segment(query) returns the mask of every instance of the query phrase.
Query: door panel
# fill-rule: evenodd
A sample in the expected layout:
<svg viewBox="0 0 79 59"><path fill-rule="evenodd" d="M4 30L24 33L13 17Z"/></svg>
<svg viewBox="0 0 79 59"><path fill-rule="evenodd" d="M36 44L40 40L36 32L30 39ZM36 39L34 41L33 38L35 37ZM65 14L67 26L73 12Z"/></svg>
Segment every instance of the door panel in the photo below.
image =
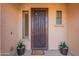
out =
<svg viewBox="0 0 79 59"><path fill-rule="evenodd" d="M32 17L31 22L31 27L32 25L31 30L31 40L32 46L31 44L32 48L33 49L47 49L48 47L48 34L47 36L48 32L48 9L46 8L32 8L31 11L31 19Z"/></svg>

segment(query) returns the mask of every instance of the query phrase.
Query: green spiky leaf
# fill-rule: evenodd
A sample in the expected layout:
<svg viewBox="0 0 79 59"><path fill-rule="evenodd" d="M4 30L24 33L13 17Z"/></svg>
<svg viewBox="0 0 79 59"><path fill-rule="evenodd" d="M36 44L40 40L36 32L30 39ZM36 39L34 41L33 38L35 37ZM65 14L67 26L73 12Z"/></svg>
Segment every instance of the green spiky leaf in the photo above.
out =
<svg viewBox="0 0 79 59"><path fill-rule="evenodd" d="M23 41L20 40L17 45L17 48L21 48L25 46L23 42Z"/></svg>
<svg viewBox="0 0 79 59"><path fill-rule="evenodd" d="M59 46L59 48L68 48L67 44L65 42L61 42Z"/></svg>

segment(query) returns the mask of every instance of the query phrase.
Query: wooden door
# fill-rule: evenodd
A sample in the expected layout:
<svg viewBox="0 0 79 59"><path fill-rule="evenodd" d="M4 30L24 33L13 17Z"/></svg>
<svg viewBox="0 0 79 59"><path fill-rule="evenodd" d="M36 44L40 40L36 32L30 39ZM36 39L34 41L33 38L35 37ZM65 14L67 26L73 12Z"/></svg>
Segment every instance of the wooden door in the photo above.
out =
<svg viewBox="0 0 79 59"><path fill-rule="evenodd" d="M34 49L47 49L48 47L48 8L31 8L31 48Z"/></svg>

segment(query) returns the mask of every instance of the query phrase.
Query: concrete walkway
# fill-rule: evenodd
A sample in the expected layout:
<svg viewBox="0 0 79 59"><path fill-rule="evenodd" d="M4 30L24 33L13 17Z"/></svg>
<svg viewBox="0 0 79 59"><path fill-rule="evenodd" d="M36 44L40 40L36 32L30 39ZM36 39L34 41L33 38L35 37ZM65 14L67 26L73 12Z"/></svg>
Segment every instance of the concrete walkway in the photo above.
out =
<svg viewBox="0 0 79 59"><path fill-rule="evenodd" d="M57 50L48 50L50 51L45 51L45 55L41 55L44 56L65 56L63 55ZM27 50L26 50L25 54L23 56L33 56L33 55L31 55L31 51ZM71 56L71 54L69 52L67 56ZM37 55L34 55L34 57L35 56Z"/></svg>

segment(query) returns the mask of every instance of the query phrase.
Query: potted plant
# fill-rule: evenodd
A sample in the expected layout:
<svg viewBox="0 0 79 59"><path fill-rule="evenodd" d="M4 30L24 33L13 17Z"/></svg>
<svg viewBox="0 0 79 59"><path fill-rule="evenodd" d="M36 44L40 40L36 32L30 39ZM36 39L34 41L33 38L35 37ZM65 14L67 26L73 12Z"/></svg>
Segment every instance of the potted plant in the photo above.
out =
<svg viewBox="0 0 79 59"><path fill-rule="evenodd" d="M61 44L59 46L59 50L61 54L66 55L68 54L68 47L66 43L65 42L61 42Z"/></svg>
<svg viewBox="0 0 79 59"><path fill-rule="evenodd" d="M19 55L23 55L25 51L25 47L24 42L20 40L17 45L17 54Z"/></svg>

